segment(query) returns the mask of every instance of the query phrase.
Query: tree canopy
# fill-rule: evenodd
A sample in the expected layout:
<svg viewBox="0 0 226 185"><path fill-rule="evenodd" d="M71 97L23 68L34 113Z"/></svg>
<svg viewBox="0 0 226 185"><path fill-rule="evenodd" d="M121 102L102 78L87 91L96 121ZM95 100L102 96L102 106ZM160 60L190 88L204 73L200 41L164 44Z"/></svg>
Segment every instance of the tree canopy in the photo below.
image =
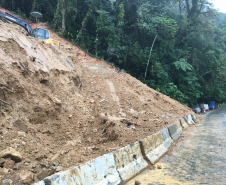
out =
<svg viewBox="0 0 226 185"><path fill-rule="evenodd" d="M225 101L226 91L226 56L225 52L226 48L226 15L215 10L210 0L37 0L23 0L19 1L15 0L0 0L0 6L15 12L22 16L29 17L31 11L40 11L44 16L42 21L47 21L55 31L94 56L107 61L129 73L151 87L175 99L184 104L192 106L198 103L207 102L213 100L220 102ZM150 63L148 64L146 79L145 75L148 59Z"/></svg>

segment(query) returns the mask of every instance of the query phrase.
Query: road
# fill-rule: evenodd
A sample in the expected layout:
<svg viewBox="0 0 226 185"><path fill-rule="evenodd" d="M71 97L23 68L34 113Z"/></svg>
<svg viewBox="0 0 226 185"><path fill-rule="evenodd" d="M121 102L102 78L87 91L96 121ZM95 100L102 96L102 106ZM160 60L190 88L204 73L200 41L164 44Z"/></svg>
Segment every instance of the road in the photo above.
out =
<svg viewBox="0 0 226 185"><path fill-rule="evenodd" d="M201 184L218 185L226 185L226 108L221 108L221 109L213 111L207 114L204 121L190 128L183 133L180 139L176 145L172 148L171 152L161 159L156 165L160 165L162 169L147 170L142 173L126 184L129 185L134 185L135 180L141 181L141 185L176 185L180 184L187 185L197 185Z"/></svg>

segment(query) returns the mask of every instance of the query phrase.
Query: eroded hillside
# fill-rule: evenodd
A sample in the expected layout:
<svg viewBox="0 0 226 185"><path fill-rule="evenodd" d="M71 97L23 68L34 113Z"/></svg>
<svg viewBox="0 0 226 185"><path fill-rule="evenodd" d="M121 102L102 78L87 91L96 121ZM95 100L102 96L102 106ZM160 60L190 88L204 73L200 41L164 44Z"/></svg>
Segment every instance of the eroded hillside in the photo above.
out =
<svg viewBox="0 0 226 185"><path fill-rule="evenodd" d="M158 131L182 117L191 113L191 109L154 90L127 74L117 70L105 62L92 58L86 53L54 34L53 37L61 41L62 49L57 49L52 46L28 36L19 26L0 22L0 98L1 102L0 107L0 153L9 147L13 148L22 155L22 161L14 164L11 159L0 158L0 181L7 179L14 184L22 184L23 175L29 172L33 172L35 181L41 180L45 177L54 173L88 161L101 155L134 142Z"/></svg>

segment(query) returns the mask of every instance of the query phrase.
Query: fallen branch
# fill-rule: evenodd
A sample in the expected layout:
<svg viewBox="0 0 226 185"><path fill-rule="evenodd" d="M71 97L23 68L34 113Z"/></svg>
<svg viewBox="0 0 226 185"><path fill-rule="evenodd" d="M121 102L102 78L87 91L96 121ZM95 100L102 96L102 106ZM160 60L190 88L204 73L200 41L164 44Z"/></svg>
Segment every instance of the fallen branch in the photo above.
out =
<svg viewBox="0 0 226 185"><path fill-rule="evenodd" d="M23 69L24 69L24 73L25 71L29 76L29 72L27 68L25 67L24 66L21 62L19 62Z"/></svg>
<svg viewBox="0 0 226 185"><path fill-rule="evenodd" d="M36 73L30 70L31 69L26 68L27 70L35 74Z"/></svg>
<svg viewBox="0 0 226 185"><path fill-rule="evenodd" d="M1 102L8 105L12 107L13 106L9 103L5 101L0 99L0 103Z"/></svg>
<svg viewBox="0 0 226 185"><path fill-rule="evenodd" d="M15 92L5 87L0 87L1 90L5 90L9 92L13 93Z"/></svg>

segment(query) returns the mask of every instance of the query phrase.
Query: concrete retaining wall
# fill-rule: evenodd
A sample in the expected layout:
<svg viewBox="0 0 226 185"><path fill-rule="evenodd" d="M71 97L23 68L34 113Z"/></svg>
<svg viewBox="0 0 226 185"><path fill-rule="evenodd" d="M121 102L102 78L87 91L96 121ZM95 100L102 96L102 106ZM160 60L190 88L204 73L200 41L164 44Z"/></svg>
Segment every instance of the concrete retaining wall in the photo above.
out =
<svg viewBox="0 0 226 185"><path fill-rule="evenodd" d="M168 128L165 128L160 131L160 132L162 136L163 142L164 147L167 148L167 151L173 143L173 140L170 136L170 134Z"/></svg>
<svg viewBox="0 0 226 185"><path fill-rule="evenodd" d="M191 115L194 122L196 123L196 118L194 114Z"/></svg>
<svg viewBox="0 0 226 185"><path fill-rule="evenodd" d="M122 181L126 181L130 179L132 177L138 174L144 169L147 167L148 167L148 163L144 160L141 151L140 145L139 141L134 143L127 146L117 150L113 152L114 158L115 158L116 168L122 180Z"/></svg>
<svg viewBox="0 0 226 185"><path fill-rule="evenodd" d="M181 120L180 118L180 122L183 128L183 129L187 129L189 126L183 117Z"/></svg>
<svg viewBox="0 0 226 185"><path fill-rule="evenodd" d="M134 176L138 174L143 170L148 167L148 164L145 159L148 159L153 165L166 153L173 142L173 140L177 140L180 136L182 132L182 125L185 129L188 125L193 123L194 116L189 115L180 121L174 123L161 131L146 138L141 141L134 143L112 152L113 153L106 154L96 159L90 161L82 165L78 166L66 171L57 173L51 176L46 178L42 181L34 184L37 185L99 185L120 185ZM144 159L142 155L142 151L146 158Z"/></svg>
<svg viewBox="0 0 226 185"><path fill-rule="evenodd" d="M192 118L192 115L187 115L189 116L185 116L184 118L189 125L193 124L194 122Z"/></svg>
<svg viewBox="0 0 226 185"><path fill-rule="evenodd" d="M172 145L173 141L170 136L167 128L166 128L157 133L150 136L140 141L142 144L143 150L144 148L144 153L147 159L154 165L168 150L171 145Z"/></svg>
<svg viewBox="0 0 226 185"><path fill-rule="evenodd" d="M114 157L112 153L111 153L104 155L94 160L88 162L84 164L63 172L60 172L49 177L40 182L35 184L36 185L44 185L48 184L55 185L108 185L116 185L121 184L121 180L117 171L116 172L116 167Z"/></svg>
<svg viewBox="0 0 226 185"><path fill-rule="evenodd" d="M169 126L168 127L170 135L174 140L177 140L180 136L182 132L182 127L180 123L180 121L176 121L176 122Z"/></svg>

